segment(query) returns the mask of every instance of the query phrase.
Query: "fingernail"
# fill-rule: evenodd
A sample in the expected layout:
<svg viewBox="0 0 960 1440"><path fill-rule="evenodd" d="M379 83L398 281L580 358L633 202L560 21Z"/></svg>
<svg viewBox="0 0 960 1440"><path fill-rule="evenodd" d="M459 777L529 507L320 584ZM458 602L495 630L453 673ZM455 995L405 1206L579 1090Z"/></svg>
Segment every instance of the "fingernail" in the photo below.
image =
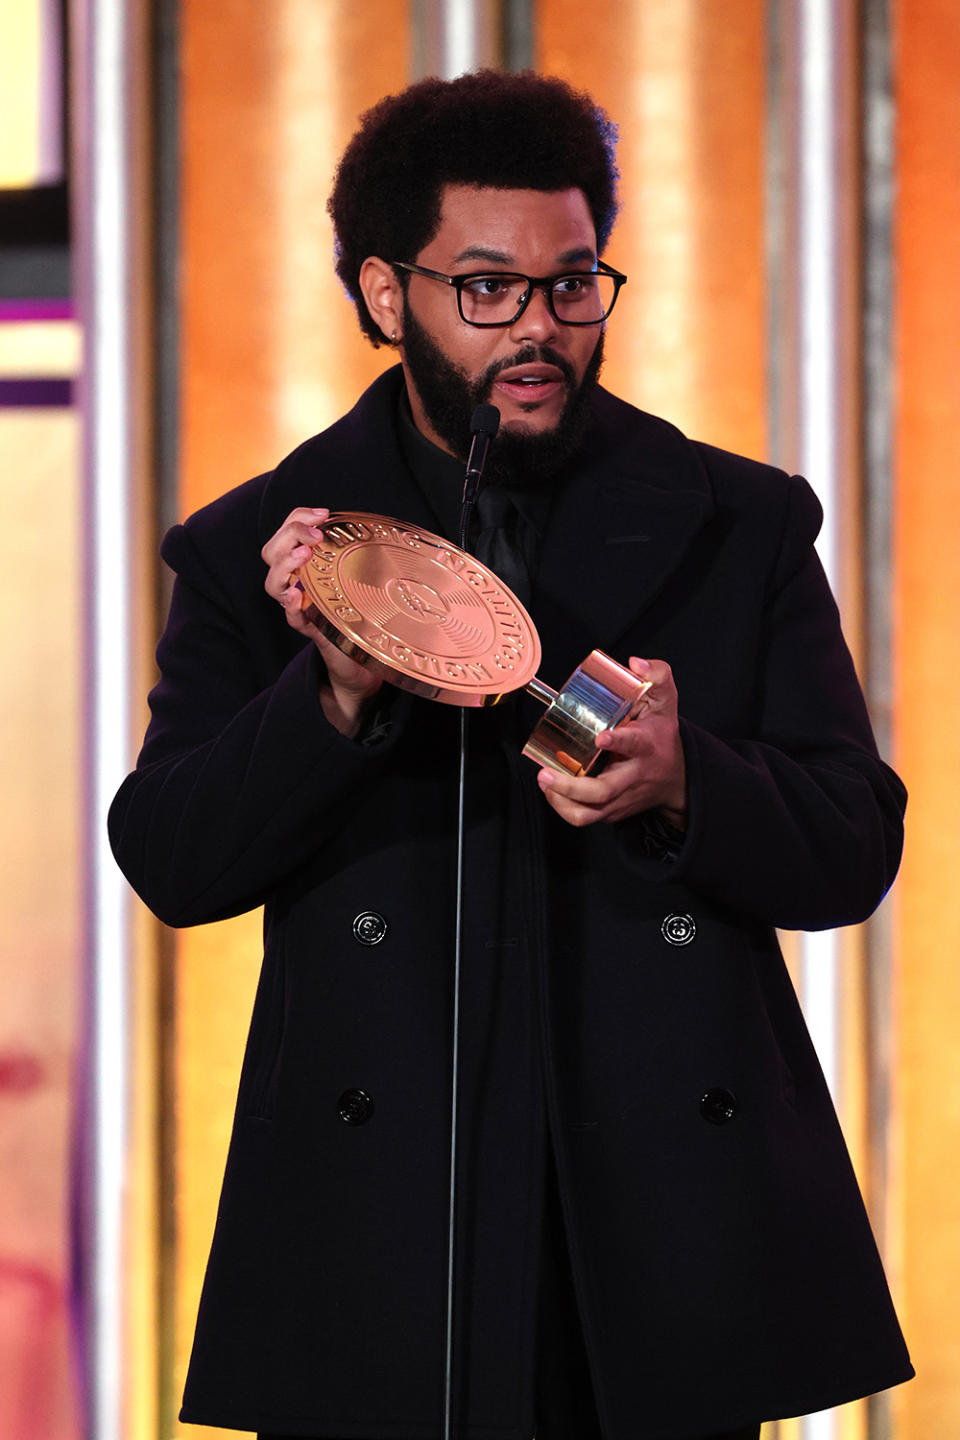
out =
<svg viewBox="0 0 960 1440"><path fill-rule="evenodd" d="M542 768L538 775L538 780L542 788L547 788L553 784L553 776L551 771Z"/></svg>

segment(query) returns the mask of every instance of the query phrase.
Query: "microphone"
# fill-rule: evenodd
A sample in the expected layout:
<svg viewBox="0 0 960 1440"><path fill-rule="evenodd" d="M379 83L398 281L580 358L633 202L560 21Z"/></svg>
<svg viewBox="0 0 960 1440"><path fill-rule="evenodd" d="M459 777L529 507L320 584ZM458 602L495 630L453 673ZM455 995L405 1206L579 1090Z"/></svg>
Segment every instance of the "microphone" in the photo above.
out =
<svg viewBox="0 0 960 1440"><path fill-rule="evenodd" d="M475 502L490 443L497 433L500 422L500 411L492 404L480 404L474 408L470 423L471 443L467 465L462 500L463 506L470 506Z"/></svg>

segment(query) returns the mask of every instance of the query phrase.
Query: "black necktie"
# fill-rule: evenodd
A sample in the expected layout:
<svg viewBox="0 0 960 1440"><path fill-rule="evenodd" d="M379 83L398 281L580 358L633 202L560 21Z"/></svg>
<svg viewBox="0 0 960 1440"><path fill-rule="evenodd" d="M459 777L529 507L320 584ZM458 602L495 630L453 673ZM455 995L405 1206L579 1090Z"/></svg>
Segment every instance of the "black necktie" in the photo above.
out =
<svg viewBox="0 0 960 1440"><path fill-rule="evenodd" d="M476 504L477 532L472 551L516 596L526 608L530 602L530 573L524 557L520 528L524 522L512 500L506 492L494 485L481 488Z"/></svg>

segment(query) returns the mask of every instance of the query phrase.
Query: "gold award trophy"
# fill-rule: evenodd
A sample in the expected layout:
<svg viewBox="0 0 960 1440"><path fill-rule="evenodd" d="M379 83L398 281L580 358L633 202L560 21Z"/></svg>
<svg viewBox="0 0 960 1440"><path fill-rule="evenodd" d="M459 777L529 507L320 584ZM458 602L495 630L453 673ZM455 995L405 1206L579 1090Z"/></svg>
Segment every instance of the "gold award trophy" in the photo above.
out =
<svg viewBox="0 0 960 1440"><path fill-rule="evenodd" d="M486 707L521 689L536 697L547 709L522 750L536 764L576 776L590 772L604 753L595 745L598 734L634 717L650 683L595 649L557 692L535 676L541 657L540 639L527 611L497 576L468 552L428 532L386 516L361 512L338 512L321 525L322 539L314 544L311 559L298 571L306 616L348 656L396 686L426 698L462 707Z"/></svg>

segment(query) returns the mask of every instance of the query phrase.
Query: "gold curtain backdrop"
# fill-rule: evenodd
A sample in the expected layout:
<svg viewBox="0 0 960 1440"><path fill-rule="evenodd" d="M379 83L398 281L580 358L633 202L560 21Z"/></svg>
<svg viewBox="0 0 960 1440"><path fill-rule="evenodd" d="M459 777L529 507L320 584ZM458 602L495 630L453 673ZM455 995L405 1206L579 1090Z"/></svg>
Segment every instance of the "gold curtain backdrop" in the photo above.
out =
<svg viewBox="0 0 960 1440"><path fill-rule="evenodd" d="M954 900L960 853L960 493L953 475L960 439L960 9L954 0L890 0L895 118L892 567L886 579L893 623L892 759L911 789L905 866L884 912L892 951L891 1003L880 1032L865 1011L865 977L873 941L861 932L845 939L841 970L846 1029L841 1059L844 1120L919 1376L879 1407L847 1406L837 1420L836 1440L944 1440L960 1433L960 1190L953 1169L960 1147L960 912ZM325 207L335 161L365 108L412 78L416 31L434 11L419 0L219 0L178 0L178 431L181 464L175 510L182 516L259 471L339 416L393 356L366 344L332 269L332 234ZM7 555L0 586L5 648L4 954L0 977L0 1428L21 1440L76 1440L83 1431L67 1331L71 1098L82 946L82 634L85 602L77 549L62 541L82 526L80 416L63 409L0 411ZM624 204L607 255L630 276L609 332L605 384L708 442L767 459L771 444L767 144L771 119L767 46L774 5L755 0L596 0L588 15L570 0L540 0L533 8L533 64L592 92L620 125ZM127 1285L126 1437L159 1440L195 1433L175 1420L213 1221L261 946L259 914L187 932L164 932L139 908L131 941L131 973L136 975ZM79 362L77 332L0 326L0 377L37 373L50 344L71 346L55 373L73 375ZM857 518L848 543L852 592L843 598L857 658L872 617L861 601L868 540ZM872 1073L889 1057L891 1113L868 1113ZM131 707L139 710L154 637L145 633ZM158 536L147 536L132 560L150 574ZM799 1422L766 1427L764 1440L799 1440ZM852 517L874 479L868 472L848 488ZM25 1289L47 1276L48 1312Z"/></svg>
<svg viewBox="0 0 960 1440"><path fill-rule="evenodd" d="M897 118L895 242L895 351L896 419L894 545L894 760L910 789L905 860L894 894L897 981L893 1018L896 1061L891 1183L896 1210L890 1256L919 1378L895 1397L895 1440L923 1440L960 1432L960 1325L955 1298L960 1291L960 966L960 912L956 896L960 841L960 495L953 462L960 446L960 87L960 8L951 0L930 0L922 6L900 0L893 6Z"/></svg>
<svg viewBox="0 0 960 1440"><path fill-rule="evenodd" d="M921 1377L893 1397L897 1440L920 1440L960 1425L960 1363L956 1333L941 1300L944 1273L960 1278L960 1229L949 1167L936 1166L947 1136L958 1139L960 1095L949 1036L959 1017L947 946L924 943L958 923L934 898L960 845L954 821L960 766L948 764L956 745L958 614L955 586L958 501L943 460L947 427L956 427L957 268L948 260L960 239L955 141L957 14L946 2L925 11L900 5L894 39L899 125L897 567L891 578L897 621L896 755L912 788L909 859L898 887L895 913L895 1061L886 1250ZM395 40L410 14L390 0L369 0L363 7L282 0L268 10L235 0L213 13L198 0L182 8L184 61L182 511L187 513L337 417L390 357L365 345L330 266L332 239L324 205L335 160L363 108L409 79L407 56ZM620 124L624 206L608 252L631 276L609 336L605 384L711 443L763 457L767 454L766 258L764 224L767 8L758 0L649 0L628 4L598 0L587 24L571 0L542 0L536 11L535 64L592 92ZM163 1378L174 1397L180 1383L212 1221L259 950L258 919L246 918L176 938L176 1148L171 1176L176 1202L174 1373ZM847 940L845 989L851 1018L845 1062L846 1124L862 1180L866 1177L865 1043L858 945ZM866 1405L845 1407L838 1434L847 1440L867 1434ZM784 1422L779 1440L793 1440L800 1426Z"/></svg>

